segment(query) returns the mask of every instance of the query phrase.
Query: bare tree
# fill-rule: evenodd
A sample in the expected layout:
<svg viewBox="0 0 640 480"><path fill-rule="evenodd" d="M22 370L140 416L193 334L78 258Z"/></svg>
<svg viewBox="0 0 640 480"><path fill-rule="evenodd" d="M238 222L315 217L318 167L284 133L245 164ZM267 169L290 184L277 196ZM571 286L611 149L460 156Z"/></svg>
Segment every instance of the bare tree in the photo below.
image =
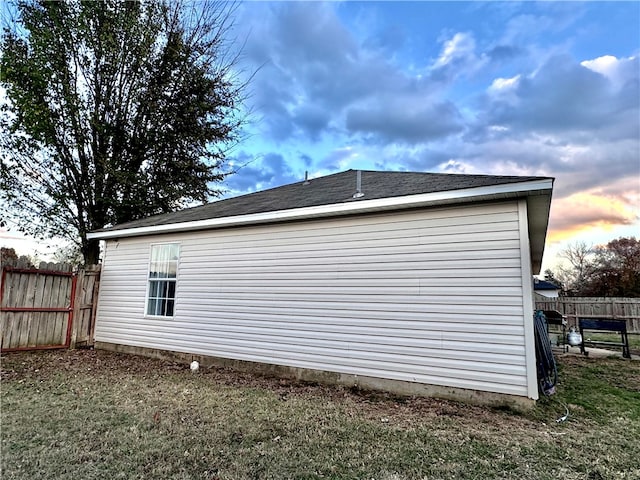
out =
<svg viewBox="0 0 640 480"><path fill-rule="evenodd" d="M575 295L580 293L590 279L596 268L595 259L595 252L592 245L588 245L584 242L581 241L571 244L560 253L560 257L568 262L568 266L561 266L557 277L565 287L568 292Z"/></svg>
<svg viewBox="0 0 640 480"><path fill-rule="evenodd" d="M577 242L570 245L560 253L561 258L567 261L569 265L560 268L557 277L565 286L568 294L575 296L607 296L640 297L640 241L632 237L622 237L611 241L604 245L592 247L583 242Z"/></svg>

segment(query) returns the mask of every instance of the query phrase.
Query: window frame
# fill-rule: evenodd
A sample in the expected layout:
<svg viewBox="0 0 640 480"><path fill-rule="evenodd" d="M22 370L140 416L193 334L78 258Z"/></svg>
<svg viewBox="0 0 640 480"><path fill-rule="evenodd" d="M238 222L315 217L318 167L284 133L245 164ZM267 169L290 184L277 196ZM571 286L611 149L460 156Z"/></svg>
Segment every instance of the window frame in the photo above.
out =
<svg viewBox="0 0 640 480"><path fill-rule="evenodd" d="M179 273L179 269L182 247L181 242L158 242L149 244L149 254L146 275L146 291L143 316L146 318L163 319L171 319L175 318L177 295ZM168 246L166 245L172 245L177 247L178 252L176 261L176 274L175 278L170 278L158 279L154 281L150 278L153 258L153 251L154 247ZM149 302L150 298L161 298L159 297L150 297L152 283L156 283L160 281L170 281L174 283L173 302L173 315L158 315L149 313ZM167 299L170 297L162 297Z"/></svg>

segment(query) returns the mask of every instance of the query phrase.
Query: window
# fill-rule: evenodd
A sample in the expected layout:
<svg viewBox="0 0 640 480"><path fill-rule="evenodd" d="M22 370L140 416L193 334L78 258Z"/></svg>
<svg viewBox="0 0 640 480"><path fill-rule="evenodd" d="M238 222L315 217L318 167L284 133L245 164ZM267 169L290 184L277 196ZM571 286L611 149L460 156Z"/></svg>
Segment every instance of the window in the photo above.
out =
<svg viewBox="0 0 640 480"><path fill-rule="evenodd" d="M177 271L179 252L179 244L160 244L151 246L151 257L150 261L147 302L147 307L146 311L147 315L162 316L172 317L174 313Z"/></svg>

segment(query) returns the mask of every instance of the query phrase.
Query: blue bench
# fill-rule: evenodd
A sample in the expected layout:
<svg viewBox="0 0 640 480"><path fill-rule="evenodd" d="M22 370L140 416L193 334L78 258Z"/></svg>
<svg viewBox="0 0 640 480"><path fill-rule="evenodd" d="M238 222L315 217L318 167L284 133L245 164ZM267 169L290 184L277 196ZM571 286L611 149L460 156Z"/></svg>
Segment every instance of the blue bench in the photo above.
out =
<svg viewBox="0 0 640 480"><path fill-rule="evenodd" d="M585 344L592 346L613 346L622 348L623 357L627 358L631 358L626 325L626 321L622 320L616 320L600 318L579 318L579 328L582 339L580 347L582 355L588 355L585 349ZM615 332L620 333L621 337L621 342L598 341L585 340L584 330Z"/></svg>

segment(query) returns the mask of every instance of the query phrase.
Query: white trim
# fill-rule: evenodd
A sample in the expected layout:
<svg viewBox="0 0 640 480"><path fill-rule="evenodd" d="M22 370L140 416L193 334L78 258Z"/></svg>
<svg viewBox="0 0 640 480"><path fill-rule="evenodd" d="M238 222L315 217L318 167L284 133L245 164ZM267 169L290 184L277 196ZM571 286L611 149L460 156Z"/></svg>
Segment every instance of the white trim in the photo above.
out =
<svg viewBox="0 0 640 480"><path fill-rule="evenodd" d="M180 267L181 251L182 247L181 242L156 242L149 244L149 250L148 248L149 255L146 276L146 289L145 300L143 308L143 318L152 318L170 320L175 318L177 294L178 290L178 280ZM176 264L176 277L174 281L175 282L174 295L173 302L174 300L173 315L169 316L165 315L154 315L147 313L150 287L150 280L149 275L151 270L152 252L154 246L159 246L162 245L178 245L178 258Z"/></svg>
<svg viewBox="0 0 640 480"><path fill-rule="evenodd" d="M527 381L528 397L537 400L539 397L538 393L535 348L535 335L533 321L534 305L533 294L533 277L531 271L531 267L530 246L528 232L528 227L527 204L525 200L519 200L518 205L521 258L522 288L524 333L525 341L525 358L527 373Z"/></svg>
<svg viewBox="0 0 640 480"><path fill-rule="evenodd" d="M433 204L453 203L458 200L487 199L504 198L514 194L521 194L534 191L551 190L553 182L550 178L532 181L472 188L465 189L369 200L361 200L342 203L274 211L170 224L88 233L87 239L102 239L117 238L175 232L244 225L342 215L427 206Z"/></svg>

